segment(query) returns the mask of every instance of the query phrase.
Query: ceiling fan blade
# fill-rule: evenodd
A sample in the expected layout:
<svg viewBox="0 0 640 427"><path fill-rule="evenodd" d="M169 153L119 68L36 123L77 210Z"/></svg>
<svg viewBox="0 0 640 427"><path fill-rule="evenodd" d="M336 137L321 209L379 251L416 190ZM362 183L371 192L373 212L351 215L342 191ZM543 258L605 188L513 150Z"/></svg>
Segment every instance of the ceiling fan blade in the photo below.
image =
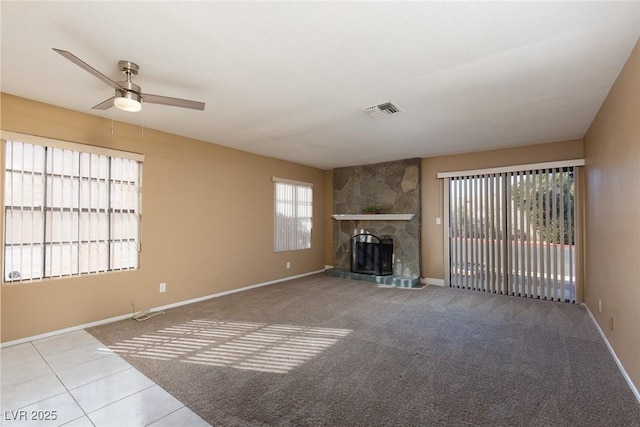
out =
<svg viewBox="0 0 640 427"><path fill-rule="evenodd" d="M141 94L143 103L150 103L157 104L187 108L199 110L205 110L205 103L201 102L183 99L149 94L144 93Z"/></svg>
<svg viewBox="0 0 640 427"><path fill-rule="evenodd" d="M104 82L115 89L122 90L126 90L117 83L77 57L71 53L60 49L51 48L56 52L75 64Z"/></svg>
<svg viewBox="0 0 640 427"><path fill-rule="evenodd" d="M110 108L114 105L114 100L115 96L113 96L109 98L91 108L93 109L106 110Z"/></svg>

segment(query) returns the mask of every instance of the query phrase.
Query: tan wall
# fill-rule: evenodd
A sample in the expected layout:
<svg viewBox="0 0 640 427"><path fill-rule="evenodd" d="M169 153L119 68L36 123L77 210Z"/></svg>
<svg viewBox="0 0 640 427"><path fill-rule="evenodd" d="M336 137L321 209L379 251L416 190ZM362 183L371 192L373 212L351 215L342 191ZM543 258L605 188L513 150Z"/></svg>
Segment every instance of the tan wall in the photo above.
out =
<svg viewBox="0 0 640 427"><path fill-rule="evenodd" d="M635 385L640 388L640 44L639 40L585 136L586 182L586 250L585 301L598 322ZM598 300L602 300L602 313L598 309ZM609 322L613 315L614 326L612 330Z"/></svg>
<svg viewBox="0 0 640 427"><path fill-rule="evenodd" d="M437 173L536 163L583 158L583 147L582 140L565 141L510 148L464 154L429 158L422 159L422 271L421 276L425 278L444 279L444 219L440 225L436 225L436 218L443 218L444 213L443 198L443 181L437 178Z"/></svg>
<svg viewBox="0 0 640 427"><path fill-rule="evenodd" d="M143 213L141 266L140 270L18 284L3 284L1 295L1 340L5 342L130 313L132 301L138 309L156 307L246 286L322 269L325 261L325 171L243 152L148 129L141 138L140 127L115 122L115 135L111 135L111 121L7 95L2 93L1 129L140 153L144 154L142 209ZM273 175L314 183L314 221L312 249L273 254ZM159 282L167 282L167 293L158 292ZM291 270L286 269L286 261L291 261Z"/></svg>

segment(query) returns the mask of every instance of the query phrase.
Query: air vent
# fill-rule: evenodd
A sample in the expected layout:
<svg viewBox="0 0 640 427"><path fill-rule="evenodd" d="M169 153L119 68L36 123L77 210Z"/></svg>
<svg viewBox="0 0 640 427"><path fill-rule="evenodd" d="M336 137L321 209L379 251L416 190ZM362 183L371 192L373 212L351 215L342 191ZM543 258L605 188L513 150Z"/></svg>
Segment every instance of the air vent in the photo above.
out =
<svg viewBox="0 0 640 427"><path fill-rule="evenodd" d="M379 117L383 115L391 115L402 111L397 105L390 101L363 108L362 111L371 117Z"/></svg>

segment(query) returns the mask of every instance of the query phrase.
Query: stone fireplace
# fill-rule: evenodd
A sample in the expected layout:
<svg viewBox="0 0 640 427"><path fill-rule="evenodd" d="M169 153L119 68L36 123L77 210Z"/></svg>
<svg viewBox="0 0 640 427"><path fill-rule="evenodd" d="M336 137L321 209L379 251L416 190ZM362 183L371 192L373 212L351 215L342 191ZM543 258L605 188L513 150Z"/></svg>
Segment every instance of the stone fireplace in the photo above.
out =
<svg viewBox="0 0 640 427"><path fill-rule="evenodd" d="M393 241L393 250L391 271L393 275L416 279L420 277L420 219L421 215L420 186L420 159L409 159L397 161L335 169L333 173L334 216L333 235L334 268L350 272L352 260L352 239L359 234L369 234L377 236L386 236ZM378 211L370 214L366 211Z"/></svg>

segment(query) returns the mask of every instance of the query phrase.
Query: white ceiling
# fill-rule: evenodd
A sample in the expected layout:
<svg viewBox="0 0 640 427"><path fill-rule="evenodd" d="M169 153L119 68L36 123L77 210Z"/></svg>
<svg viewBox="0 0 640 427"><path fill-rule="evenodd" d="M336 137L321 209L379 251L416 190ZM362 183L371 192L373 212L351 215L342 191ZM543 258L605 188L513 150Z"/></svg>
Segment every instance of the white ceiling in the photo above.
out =
<svg viewBox="0 0 640 427"><path fill-rule="evenodd" d="M282 2L1 2L1 88L3 92L113 119L324 169L416 157L423 157L578 138L583 136L640 35L640 2ZM53 51L51 47L68 50L114 80L122 80L116 61L126 59L140 64L140 74L133 79L144 92L207 102L205 112L146 103L142 113L91 110L92 106L114 94L110 87ZM396 102L404 111L396 115L370 118L359 109L388 100Z"/></svg>

